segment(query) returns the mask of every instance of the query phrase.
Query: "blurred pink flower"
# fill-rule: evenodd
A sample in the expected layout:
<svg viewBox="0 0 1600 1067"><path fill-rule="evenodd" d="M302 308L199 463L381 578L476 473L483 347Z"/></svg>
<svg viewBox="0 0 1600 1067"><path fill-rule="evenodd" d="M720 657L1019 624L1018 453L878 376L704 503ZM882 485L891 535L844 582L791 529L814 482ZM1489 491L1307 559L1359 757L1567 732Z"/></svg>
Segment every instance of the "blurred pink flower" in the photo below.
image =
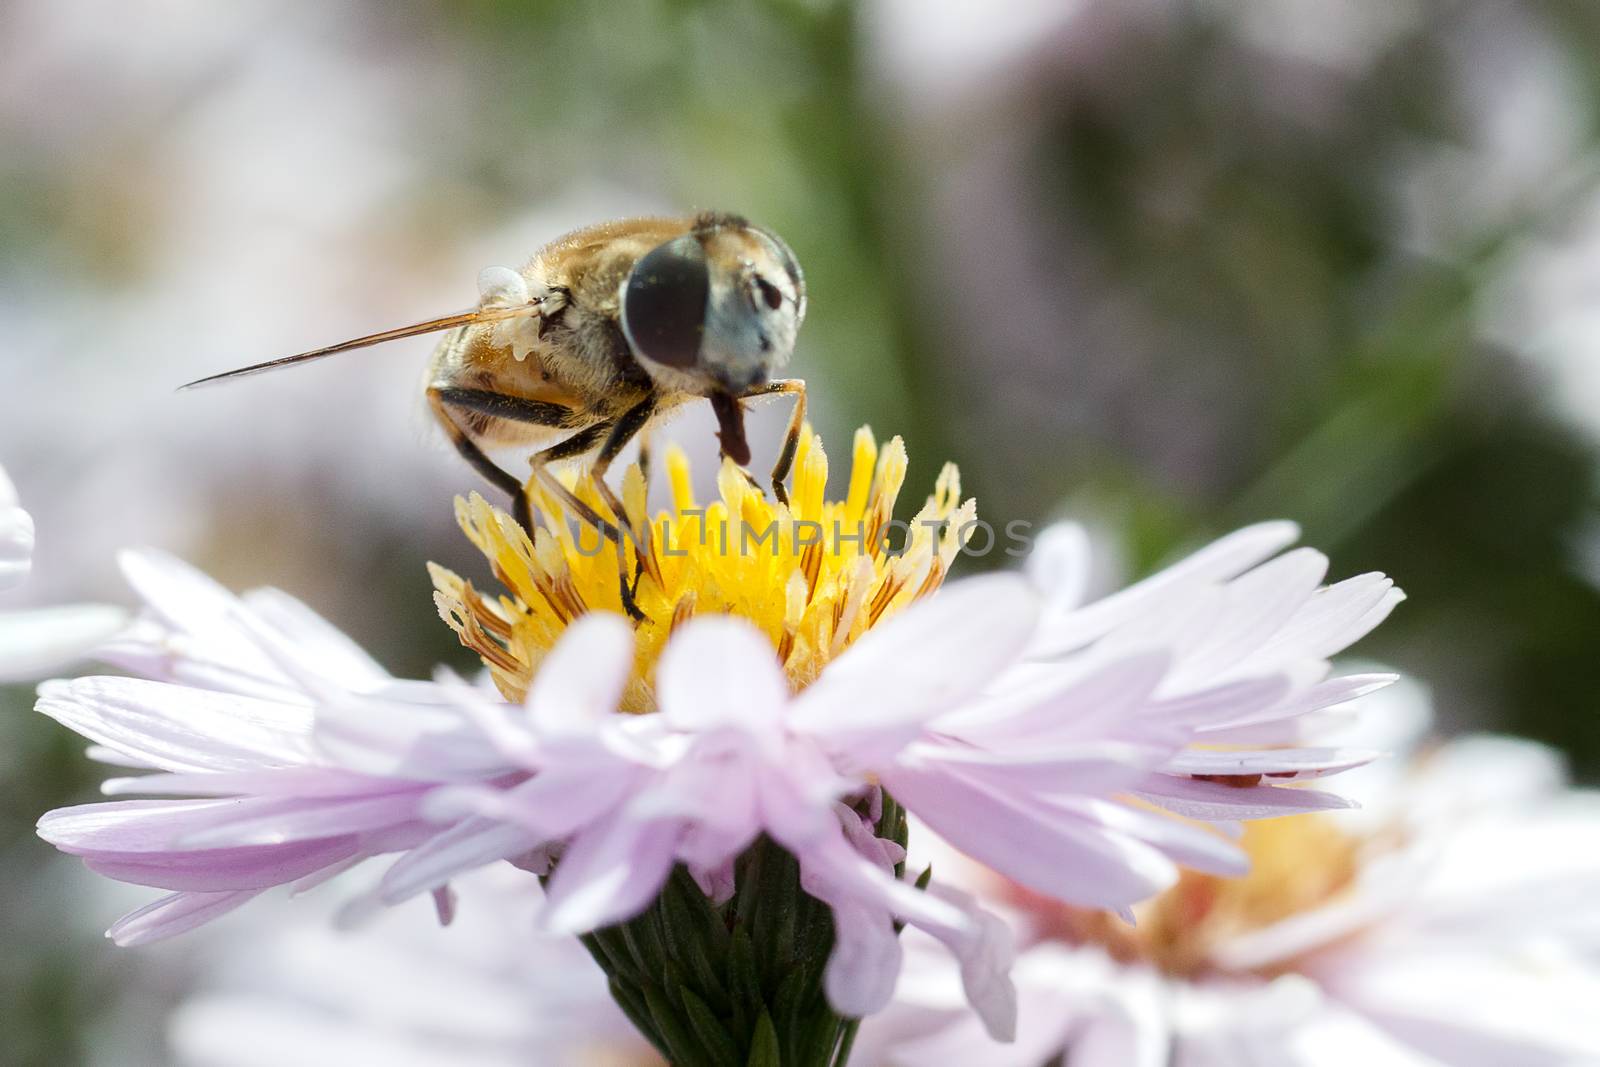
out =
<svg viewBox="0 0 1600 1067"><path fill-rule="evenodd" d="M916 940L894 1004L863 1033L864 1061L891 1065L954 1062L1024 1067L1060 1059L1077 1067L1180 1064L1191 1067L1257 1062L1316 1067L1351 1064L1560 1065L1600 1061L1600 1032L1591 1015L1600 987L1600 911L1591 888L1600 872L1600 801L1591 793L1567 791L1556 754L1532 743L1473 736L1420 756L1406 775L1376 776L1370 810L1337 816L1309 815L1265 824L1249 848L1261 865L1246 881L1221 883L1195 876L1149 906L1136 930L1018 893L957 856L937 861L946 875L1008 902L1023 945L1014 973L1022 1008L1016 1043L995 1045L963 1005L952 968Z"/></svg>

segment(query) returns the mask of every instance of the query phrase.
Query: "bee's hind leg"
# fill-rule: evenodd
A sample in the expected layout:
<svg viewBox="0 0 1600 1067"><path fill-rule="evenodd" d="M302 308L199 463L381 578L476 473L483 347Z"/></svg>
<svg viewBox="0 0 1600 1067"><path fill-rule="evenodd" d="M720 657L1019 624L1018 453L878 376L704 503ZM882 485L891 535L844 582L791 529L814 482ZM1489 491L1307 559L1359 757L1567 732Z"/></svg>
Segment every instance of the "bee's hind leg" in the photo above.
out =
<svg viewBox="0 0 1600 1067"><path fill-rule="evenodd" d="M488 480L511 497L514 517L531 538L533 529L530 504L523 481L498 466L483 451L455 413L474 414L552 428L567 428L573 412L562 406L479 389L437 385L426 390L431 408L459 453ZM610 423L601 423L580 430L533 457L534 474L580 518L614 541L619 540L619 533L588 506L542 469L543 464L583 454L592 450L610 429Z"/></svg>

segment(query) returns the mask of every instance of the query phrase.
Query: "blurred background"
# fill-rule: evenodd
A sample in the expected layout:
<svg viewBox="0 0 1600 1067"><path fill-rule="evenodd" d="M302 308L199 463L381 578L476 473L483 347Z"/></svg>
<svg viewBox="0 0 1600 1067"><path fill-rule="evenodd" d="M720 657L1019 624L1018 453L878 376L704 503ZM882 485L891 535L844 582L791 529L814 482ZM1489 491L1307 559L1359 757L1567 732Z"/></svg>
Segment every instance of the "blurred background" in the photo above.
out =
<svg viewBox="0 0 1600 1067"><path fill-rule="evenodd" d="M1587 780L1600 775L1600 511L1600 7L1582 0L745 0L647 0L611 5L495 0L314 3L6 0L0 15L0 454L39 525L35 580L15 603L126 599L112 557L121 544L154 544L182 554L236 587L277 584L311 602L403 674L465 661L431 608L424 560L471 567L449 500L478 483L431 429L417 400L431 341L422 338L247 383L177 396L180 381L472 304L479 267L520 262L564 229L616 215L713 207L742 211L785 235L808 270L812 303L795 370L813 383L815 421L841 456L854 425L906 436L918 491L952 458L990 522L1074 515L1102 535L1111 577L1137 576L1184 547L1258 518L1296 518L1341 576L1381 567L1412 597L1361 651L1430 685L1444 726L1510 730L1560 745ZM0 1060L21 1064L165 1064L163 1008L192 982L207 941L116 952L98 934L120 909L148 896L96 882L31 835L44 808L93 795L94 773L69 733L32 714L26 686L0 692ZM708 417L694 411L671 430L707 468L715 450ZM769 458L780 420L770 415L752 433Z"/></svg>

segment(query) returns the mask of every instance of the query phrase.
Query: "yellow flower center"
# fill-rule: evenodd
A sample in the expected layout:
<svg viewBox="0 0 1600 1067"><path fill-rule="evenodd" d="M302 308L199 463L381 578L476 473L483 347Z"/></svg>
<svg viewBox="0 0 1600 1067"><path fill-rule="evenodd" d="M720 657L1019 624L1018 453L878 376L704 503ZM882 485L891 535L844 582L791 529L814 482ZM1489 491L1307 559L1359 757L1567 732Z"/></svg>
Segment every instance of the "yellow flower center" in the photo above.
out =
<svg viewBox="0 0 1600 1067"><path fill-rule="evenodd" d="M645 474L636 463L622 475L623 525L638 533L625 539L625 571L644 619L636 625L636 665L622 703L627 712L653 711L653 668L672 630L694 614L737 614L768 635L794 690L811 683L827 663L871 627L938 588L976 519L974 502L959 503L959 472L947 463L924 507L906 523L895 522L894 509L906 472L906 450L898 437L880 448L866 427L856 432L848 493L840 502L825 499L829 463L819 438L807 428L800 438L789 505L771 501L740 468L725 460L718 476L718 498L701 507L694 498L687 456L675 447L665 455L673 505L649 520ZM589 611L623 612L617 550L551 493L530 485L535 525L531 538L510 516L475 494L456 501L457 521L486 558L506 593L489 598L451 571L430 564L439 612L467 647L479 654L506 699L520 702L543 658L574 619ZM566 481L577 497L602 515L610 515L586 474Z"/></svg>
<svg viewBox="0 0 1600 1067"><path fill-rule="evenodd" d="M1184 978L1219 970L1213 951L1228 940L1331 903L1353 885L1370 842L1346 832L1326 815L1298 815L1248 823L1241 844L1251 860L1250 872L1236 879L1184 870L1175 886L1135 908L1137 924L1132 927L1110 913L1054 906L1042 911L1048 935L1071 943L1099 945L1121 963L1144 962L1167 974ZM1041 902L1029 899L1030 908Z"/></svg>

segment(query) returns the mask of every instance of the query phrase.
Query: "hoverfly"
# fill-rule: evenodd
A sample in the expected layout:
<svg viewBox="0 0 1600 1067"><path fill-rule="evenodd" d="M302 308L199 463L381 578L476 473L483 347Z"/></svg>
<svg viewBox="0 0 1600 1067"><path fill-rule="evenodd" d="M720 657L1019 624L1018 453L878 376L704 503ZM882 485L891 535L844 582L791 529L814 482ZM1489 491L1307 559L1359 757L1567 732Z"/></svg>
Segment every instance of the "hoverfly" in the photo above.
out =
<svg viewBox="0 0 1600 1067"><path fill-rule="evenodd" d="M593 481L619 524L625 524L624 509L604 477L621 450L656 418L695 398L708 398L718 421L721 451L742 467L751 461L740 402L757 397L791 393L796 401L770 482L778 500L788 502L784 484L795 455L807 403L803 380L773 377L789 360L806 310L805 280L796 258L781 238L735 214L703 213L691 217L626 219L578 229L544 246L522 270L491 266L479 276L480 304L472 309L199 379L186 388L290 366L379 343L428 333L445 332L432 358L426 389L429 406L456 449L477 471L511 497L516 520L531 531L530 507L523 481L493 462L484 449L524 444L537 449L530 457L533 477L623 551L622 532L575 496L549 469L552 463L593 455ZM641 617L624 574L622 603L636 619Z"/></svg>

